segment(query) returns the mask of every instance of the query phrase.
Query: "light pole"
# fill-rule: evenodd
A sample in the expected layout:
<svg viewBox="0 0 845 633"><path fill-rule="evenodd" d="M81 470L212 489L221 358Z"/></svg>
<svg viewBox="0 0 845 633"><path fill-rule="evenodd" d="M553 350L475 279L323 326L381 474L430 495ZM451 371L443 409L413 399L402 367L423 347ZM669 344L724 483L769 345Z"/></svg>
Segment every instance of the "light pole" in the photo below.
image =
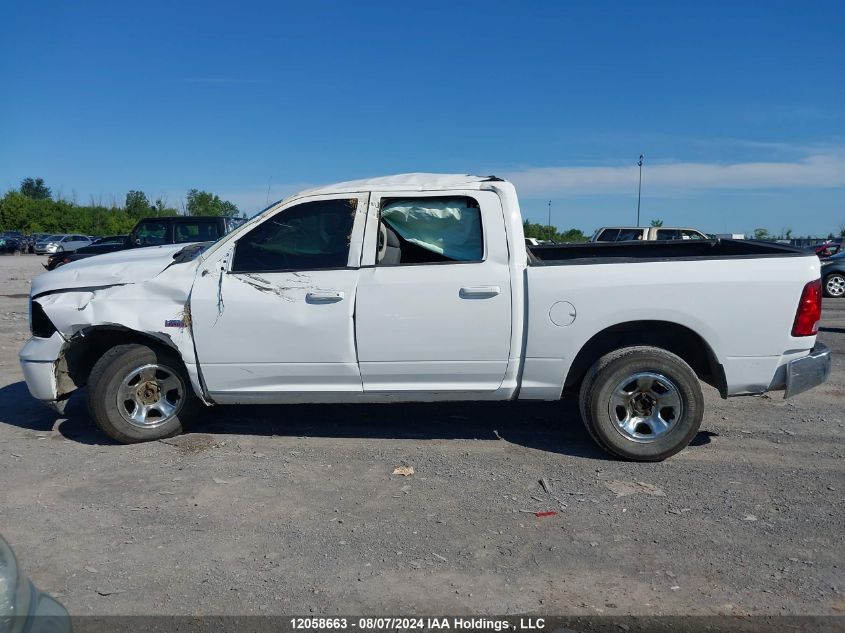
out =
<svg viewBox="0 0 845 633"><path fill-rule="evenodd" d="M639 171L638 199L637 206L637 227L641 226L640 225L640 208L641 196L642 174L642 169L645 155L641 154L638 161Z"/></svg>
<svg viewBox="0 0 845 633"><path fill-rule="evenodd" d="M548 203L548 221L547 226L549 235L549 239L551 242L552 238L551 219L551 200L549 200Z"/></svg>

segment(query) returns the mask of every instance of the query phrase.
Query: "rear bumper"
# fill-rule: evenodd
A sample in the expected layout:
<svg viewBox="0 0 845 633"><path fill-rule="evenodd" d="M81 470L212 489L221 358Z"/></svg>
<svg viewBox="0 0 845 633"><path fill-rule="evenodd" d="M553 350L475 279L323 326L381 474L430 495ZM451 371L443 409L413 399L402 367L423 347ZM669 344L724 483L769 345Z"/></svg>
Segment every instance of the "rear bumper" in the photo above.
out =
<svg viewBox="0 0 845 633"><path fill-rule="evenodd" d="M826 381L830 375L832 361L830 349L823 344L817 342L812 351L806 356L789 362L786 366L786 381L784 398L788 398L808 390Z"/></svg>

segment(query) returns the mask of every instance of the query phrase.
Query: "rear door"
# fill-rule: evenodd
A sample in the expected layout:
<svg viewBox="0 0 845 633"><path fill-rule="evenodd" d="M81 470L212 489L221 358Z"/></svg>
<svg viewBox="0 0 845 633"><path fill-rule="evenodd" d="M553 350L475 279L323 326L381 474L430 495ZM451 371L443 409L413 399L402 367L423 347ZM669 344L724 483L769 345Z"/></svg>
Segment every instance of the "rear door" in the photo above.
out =
<svg viewBox="0 0 845 633"><path fill-rule="evenodd" d="M502 207L499 197L493 192L459 191L445 193L372 193L357 299L356 330L359 364L365 392L434 392L450 394L492 391L501 386L508 362L511 331L511 286Z"/></svg>

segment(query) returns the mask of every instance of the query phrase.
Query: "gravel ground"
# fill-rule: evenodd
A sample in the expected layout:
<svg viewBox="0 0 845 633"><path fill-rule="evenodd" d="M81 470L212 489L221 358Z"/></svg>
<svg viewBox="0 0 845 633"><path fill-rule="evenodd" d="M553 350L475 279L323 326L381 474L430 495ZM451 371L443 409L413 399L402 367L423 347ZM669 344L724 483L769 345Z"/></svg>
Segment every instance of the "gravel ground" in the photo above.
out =
<svg viewBox="0 0 845 633"><path fill-rule="evenodd" d="M62 419L29 397L16 357L27 337L27 296L30 280L42 270L40 256L0 257L0 529L37 585L60 599L72 614L412 614L416 613L709 614L845 614L845 477L843 473L845 378L845 301L826 301L821 339L836 352L833 376L828 384L786 402L778 395L721 400L709 387L703 429L690 448L661 464L635 464L611 460L592 445L572 403L227 407L210 408L193 432L167 441L131 446L117 445L91 427L78 393ZM405 477L390 474L399 465L413 466L415 474ZM557 511L557 515L539 519L527 511ZM551 495L542 490L540 478L548 481Z"/></svg>

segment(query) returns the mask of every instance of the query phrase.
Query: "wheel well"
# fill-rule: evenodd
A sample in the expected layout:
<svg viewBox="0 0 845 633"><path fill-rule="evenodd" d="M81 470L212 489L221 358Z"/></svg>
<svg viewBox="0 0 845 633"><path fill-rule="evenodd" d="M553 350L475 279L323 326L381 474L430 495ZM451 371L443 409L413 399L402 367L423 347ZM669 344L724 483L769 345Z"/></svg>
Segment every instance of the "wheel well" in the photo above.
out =
<svg viewBox="0 0 845 633"><path fill-rule="evenodd" d="M646 345L662 348L677 355L690 365L700 380L718 389L724 399L727 394L726 381L723 368L710 347L697 333L686 327L675 323L660 321L636 321L614 325L596 334L584 345L576 356L570 368L564 384L564 391L569 392L577 391L584 376L594 362L604 355L617 349L637 345Z"/></svg>
<svg viewBox="0 0 845 633"><path fill-rule="evenodd" d="M154 349L176 349L153 336L118 326L98 326L84 330L73 337L64 348L62 358L59 365L59 383L63 383L63 379L69 380L77 388L85 385L92 369L99 359L110 349L118 345L134 343L145 345ZM63 389L64 392L72 389Z"/></svg>

